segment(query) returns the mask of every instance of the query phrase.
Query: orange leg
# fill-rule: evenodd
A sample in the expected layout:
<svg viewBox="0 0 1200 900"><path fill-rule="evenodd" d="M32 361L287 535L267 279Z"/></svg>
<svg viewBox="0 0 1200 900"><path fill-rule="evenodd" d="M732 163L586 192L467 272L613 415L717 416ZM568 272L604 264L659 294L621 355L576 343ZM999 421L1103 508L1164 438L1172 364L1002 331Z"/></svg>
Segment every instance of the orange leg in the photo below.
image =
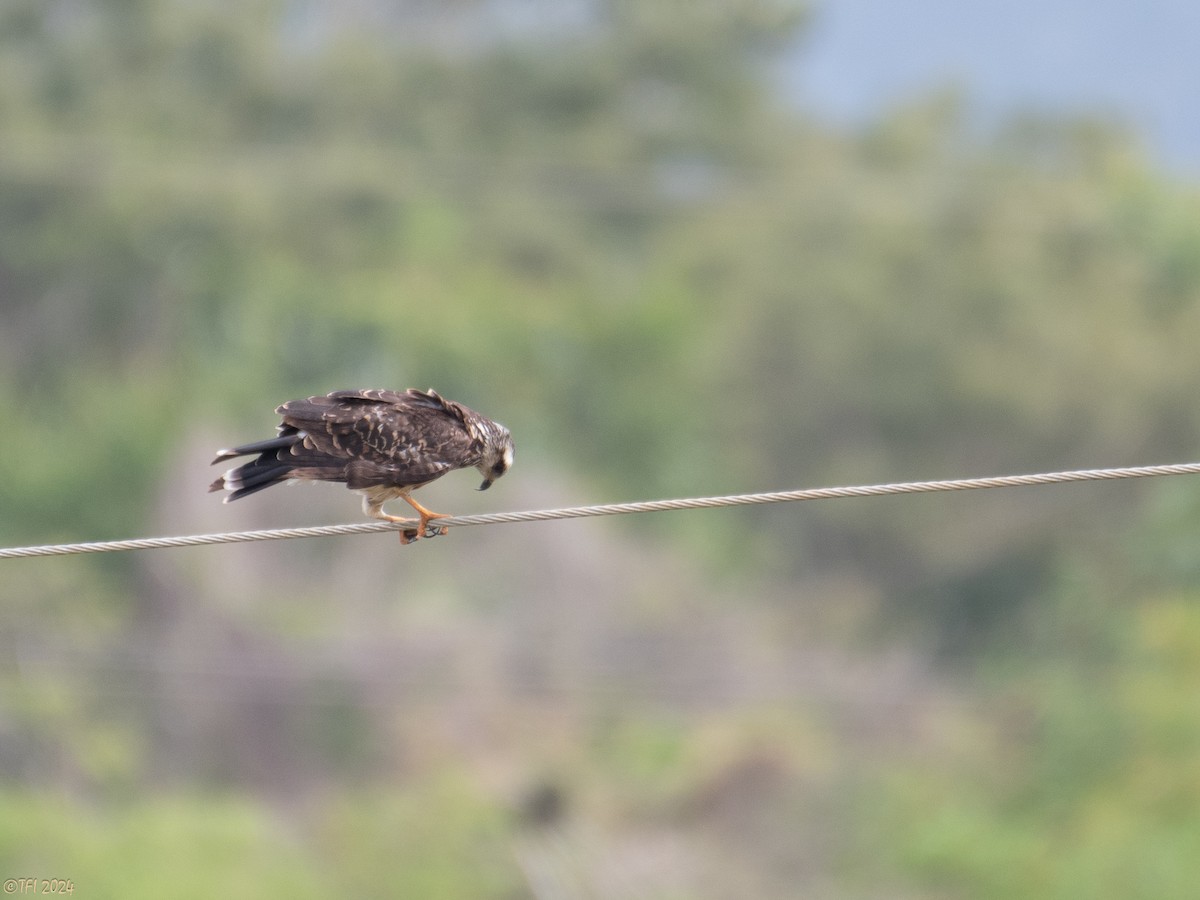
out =
<svg viewBox="0 0 1200 900"><path fill-rule="evenodd" d="M402 544L408 544L426 535L430 520L441 518L450 518L449 514L444 514L433 512L420 504L409 495L404 495L403 499L416 510L419 516L419 526L417 530L406 530L400 532L400 540ZM445 534L449 529L435 527L433 535Z"/></svg>
<svg viewBox="0 0 1200 900"><path fill-rule="evenodd" d="M408 528L399 532L400 542L406 545L424 536L429 529L430 520L440 518L448 518L447 514L435 513L423 507L409 496L401 495L418 513L420 518L418 529ZM377 495L373 496L364 492L363 507L364 513L374 518L394 523L403 523L410 520L384 512L381 505L388 499ZM444 534L448 529L434 527L433 535Z"/></svg>

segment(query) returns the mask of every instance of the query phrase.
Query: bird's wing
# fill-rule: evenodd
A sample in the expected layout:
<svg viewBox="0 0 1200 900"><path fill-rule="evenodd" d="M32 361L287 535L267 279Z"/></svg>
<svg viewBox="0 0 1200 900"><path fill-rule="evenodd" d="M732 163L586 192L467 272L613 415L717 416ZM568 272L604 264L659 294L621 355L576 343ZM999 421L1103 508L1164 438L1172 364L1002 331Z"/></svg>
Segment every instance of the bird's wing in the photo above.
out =
<svg viewBox="0 0 1200 900"><path fill-rule="evenodd" d="M433 480L453 469L475 464L478 451L460 415L435 393L380 391L342 391L287 403L276 410L283 418L283 428L295 428L305 436L291 451L300 467L309 464L305 457L344 461L348 486L354 489L376 485L418 485Z"/></svg>

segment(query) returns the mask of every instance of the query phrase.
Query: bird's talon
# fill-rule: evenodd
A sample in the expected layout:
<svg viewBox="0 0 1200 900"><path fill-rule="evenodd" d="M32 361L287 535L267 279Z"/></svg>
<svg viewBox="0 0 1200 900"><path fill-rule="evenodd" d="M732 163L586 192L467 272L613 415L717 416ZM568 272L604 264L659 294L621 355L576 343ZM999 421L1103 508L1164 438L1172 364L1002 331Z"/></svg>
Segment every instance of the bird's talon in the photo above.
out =
<svg viewBox="0 0 1200 900"><path fill-rule="evenodd" d="M428 539L445 535L448 531L448 527L435 525L427 522L423 528L408 528L398 531L401 545L407 545L421 538Z"/></svg>

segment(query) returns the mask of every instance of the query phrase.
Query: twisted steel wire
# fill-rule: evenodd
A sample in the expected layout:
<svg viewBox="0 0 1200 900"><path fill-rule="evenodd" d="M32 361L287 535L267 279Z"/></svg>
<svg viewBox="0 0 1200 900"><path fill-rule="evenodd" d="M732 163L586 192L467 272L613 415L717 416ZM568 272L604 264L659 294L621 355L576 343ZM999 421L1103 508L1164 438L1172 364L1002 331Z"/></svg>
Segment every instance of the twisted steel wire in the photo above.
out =
<svg viewBox="0 0 1200 900"><path fill-rule="evenodd" d="M1115 480L1175 475L1200 474L1200 462L1193 463L1082 470L1023 475L808 489L695 498L685 498L447 517L435 520L438 527L457 527L516 523L691 509L714 508L827 499L941 492L1105 480ZM398 523L376 522L295 528L8 548L0 548L0 559L184 547L215 544L363 534L416 528L416 519Z"/></svg>

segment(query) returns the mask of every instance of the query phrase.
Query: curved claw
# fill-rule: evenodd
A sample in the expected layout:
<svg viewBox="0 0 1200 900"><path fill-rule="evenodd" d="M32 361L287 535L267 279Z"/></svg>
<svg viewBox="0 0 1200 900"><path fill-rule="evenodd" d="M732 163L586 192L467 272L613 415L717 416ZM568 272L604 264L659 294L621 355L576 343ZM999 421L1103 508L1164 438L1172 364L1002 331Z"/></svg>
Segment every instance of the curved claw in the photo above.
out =
<svg viewBox="0 0 1200 900"><path fill-rule="evenodd" d="M407 545L423 537L427 539L442 536L448 533L448 527L431 524L431 519L440 518L449 518L446 514L421 515L418 528L403 529L399 533L401 545Z"/></svg>

